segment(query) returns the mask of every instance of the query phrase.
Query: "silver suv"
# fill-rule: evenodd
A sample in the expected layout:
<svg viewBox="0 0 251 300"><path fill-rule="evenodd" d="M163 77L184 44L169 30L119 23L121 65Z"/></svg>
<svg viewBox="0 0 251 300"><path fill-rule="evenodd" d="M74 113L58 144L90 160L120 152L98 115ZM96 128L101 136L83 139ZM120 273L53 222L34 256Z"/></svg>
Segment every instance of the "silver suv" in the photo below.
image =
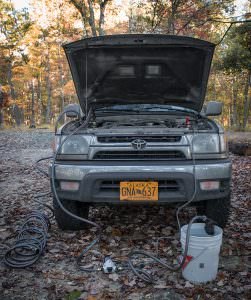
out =
<svg viewBox="0 0 251 300"><path fill-rule="evenodd" d="M88 218L89 206L99 204L125 204L129 205L142 204L163 205L173 203L184 203L189 201L197 207L200 212L215 220L220 226L225 227L229 215L230 197L231 164L228 155L223 128L207 116L215 116L221 114L221 104L217 102L209 102L207 107L203 107L210 67L215 45L208 42L188 37L161 35L116 35L83 39L63 46L69 63L79 100L80 105L70 105L65 108L65 113L73 119L56 131L56 145L61 147L56 156L54 181L57 193L63 204L68 210L84 218ZM64 213L54 198L55 214L59 227L63 229L82 229L84 224Z"/></svg>

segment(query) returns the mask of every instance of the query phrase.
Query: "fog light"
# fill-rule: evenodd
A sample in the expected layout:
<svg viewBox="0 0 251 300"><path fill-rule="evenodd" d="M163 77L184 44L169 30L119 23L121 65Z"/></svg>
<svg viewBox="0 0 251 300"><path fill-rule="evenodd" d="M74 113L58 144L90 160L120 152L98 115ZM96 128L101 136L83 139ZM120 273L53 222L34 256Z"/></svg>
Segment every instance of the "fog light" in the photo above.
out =
<svg viewBox="0 0 251 300"><path fill-rule="evenodd" d="M219 189L220 185L220 182L218 181L202 181L204 182L200 182L200 189L206 191L216 190Z"/></svg>
<svg viewBox="0 0 251 300"><path fill-rule="evenodd" d="M61 180L60 185L61 190L68 191L78 191L79 189L79 182L66 181L62 181Z"/></svg>

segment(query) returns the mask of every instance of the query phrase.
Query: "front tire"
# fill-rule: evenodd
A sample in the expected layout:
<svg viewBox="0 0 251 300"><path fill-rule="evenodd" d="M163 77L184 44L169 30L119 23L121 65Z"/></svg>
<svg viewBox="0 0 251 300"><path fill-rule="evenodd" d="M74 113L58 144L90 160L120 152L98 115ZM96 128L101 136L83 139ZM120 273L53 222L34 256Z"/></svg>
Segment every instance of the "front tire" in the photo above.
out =
<svg viewBox="0 0 251 300"><path fill-rule="evenodd" d="M88 225L87 223L83 222L72 217L65 213L60 207L55 197L53 197L53 202L54 212L55 218L59 228L63 230L78 230L85 229ZM65 208L74 214L83 218L88 219L89 211L89 206L88 204L77 201L67 200L62 199L64 200L59 199L64 207Z"/></svg>
<svg viewBox="0 0 251 300"><path fill-rule="evenodd" d="M230 213L230 196L228 196L223 198L204 201L200 204L197 207L197 213L200 215L205 215L209 218L213 220L222 228L226 226Z"/></svg>

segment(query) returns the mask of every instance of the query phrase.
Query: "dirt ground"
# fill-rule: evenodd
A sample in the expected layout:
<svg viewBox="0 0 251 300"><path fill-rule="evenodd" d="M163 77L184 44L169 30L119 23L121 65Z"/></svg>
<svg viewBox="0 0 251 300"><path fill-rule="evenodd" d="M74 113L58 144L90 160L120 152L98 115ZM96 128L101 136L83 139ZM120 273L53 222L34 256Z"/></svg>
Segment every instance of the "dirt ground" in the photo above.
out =
<svg viewBox="0 0 251 300"><path fill-rule="evenodd" d="M180 272L174 273L155 264L151 265L151 270L157 280L155 284L149 285L136 278L130 270L126 270L109 275L98 272L87 273L77 269L76 258L81 251L95 237L95 229L91 228L78 232L64 232L59 229L53 219L50 231L46 251L36 264L26 269L10 269L1 262L0 267L0 299L86 299L90 300L99 299L237 299L251 299L251 291L250 256L251 252L251 217L250 213L251 187L250 183L251 173L251 156L243 157L231 155L233 166L233 173L231 207L231 215L228 226L225 228L218 275L215 281L206 284L194 285L183 279ZM43 130L32 130L28 131L0 131L0 253L2 257L7 247L11 246L14 242L18 228L33 209L43 209L40 205L33 201L36 194L50 189L48 180L37 173L33 166L34 162L39 158L50 155L53 133ZM135 248L155 252L157 238L165 236L171 239L159 241L159 255L172 264L180 253L180 246L177 240L178 234L174 208L152 207L98 207L91 210L91 219L103 226L103 232L101 242L87 258L90 264L100 265L102 260L99 256L110 254L114 258L126 262L128 253ZM195 211L189 208L182 215L181 220L183 224L188 223ZM42 200L51 205L51 197L46 197Z"/></svg>

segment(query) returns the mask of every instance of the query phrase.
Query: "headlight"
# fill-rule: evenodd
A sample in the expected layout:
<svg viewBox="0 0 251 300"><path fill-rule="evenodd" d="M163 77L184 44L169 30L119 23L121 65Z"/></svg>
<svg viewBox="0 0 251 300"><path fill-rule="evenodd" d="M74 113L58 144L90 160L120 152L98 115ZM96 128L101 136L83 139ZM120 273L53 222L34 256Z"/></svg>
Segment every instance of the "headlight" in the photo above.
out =
<svg viewBox="0 0 251 300"><path fill-rule="evenodd" d="M196 135L195 135L192 141L192 146L194 154L195 153L219 153L219 139L218 134L198 134Z"/></svg>
<svg viewBox="0 0 251 300"><path fill-rule="evenodd" d="M83 137L79 135L73 135L68 138L66 137L62 137L61 140L62 145L60 153L63 154L88 154L88 150L89 146L88 141ZM67 139L64 143L63 141L67 138Z"/></svg>

